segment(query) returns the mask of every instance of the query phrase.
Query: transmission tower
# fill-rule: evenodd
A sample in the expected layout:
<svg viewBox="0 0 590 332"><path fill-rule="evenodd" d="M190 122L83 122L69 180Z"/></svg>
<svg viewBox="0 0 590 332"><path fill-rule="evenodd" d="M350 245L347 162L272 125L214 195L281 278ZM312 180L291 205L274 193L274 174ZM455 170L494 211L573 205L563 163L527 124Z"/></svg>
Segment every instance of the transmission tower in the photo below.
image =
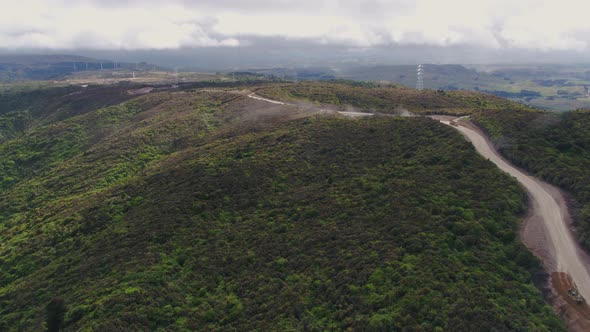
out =
<svg viewBox="0 0 590 332"><path fill-rule="evenodd" d="M238 54L238 72L241 71L242 63L241 45L241 33L238 33L238 50L237 48Z"/></svg>
<svg viewBox="0 0 590 332"><path fill-rule="evenodd" d="M423 66L424 65L420 64L417 66L416 79L416 89L420 91L424 89L423 82Z"/></svg>

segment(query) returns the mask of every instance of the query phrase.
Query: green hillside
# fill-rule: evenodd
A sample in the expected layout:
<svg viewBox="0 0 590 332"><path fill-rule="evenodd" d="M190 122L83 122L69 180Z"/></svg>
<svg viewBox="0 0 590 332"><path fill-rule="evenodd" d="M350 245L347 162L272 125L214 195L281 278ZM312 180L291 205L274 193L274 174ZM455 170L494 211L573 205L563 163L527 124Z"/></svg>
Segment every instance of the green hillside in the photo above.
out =
<svg viewBox="0 0 590 332"><path fill-rule="evenodd" d="M5 141L42 124L48 124L96 110L100 108L120 103L132 97L126 90L115 86L93 86L86 88L74 86L66 86L55 88L40 88L32 87L16 89L16 88L0 91L0 141Z"/></svg>
<svg viewBox="0 0 590 332"><path fill-rule="evenodd" d="M495 112L491 111L482 112L475 117L476 122L488 131L494 139L501 153L516 164L555 185L572 193L577 202L574 207L577 211L574 219L578 230L578 238L590 250L590 110L578 110L559 114L550 112L532 111Z"/></svg>
<svg viewBox="0 0 590 332"><path fill-rule="evenodd" d="M77 102L69 99L74 91L44 90L46 104L15 93L0 102L0 117L13 120L11 112L30 112L26 128L7 125L0 128L0 256L0 331L39 331L62 320L65 331L319 330L508 331L520 330L557 331L565 329L532 282L543 278L538 261L517 241L519 218L524 212L526 196L518 185L481 156L454 130L430 119L381 117L353 120L331 115L316 115L249 99L243 93L226 89L201 89L156 92L131 98L122 87L113 87L108 95L121 96L122 100L93 98L90 90L79 90ZM327 92L319 96L305 95L305 99L325 102L323 95L338 95L339 104L349 103L369 109L378 106L387 113L387 105L422 105L419 97L392 88L390 99L364 99L377 93L374 89L327 83L320 86ZM260 93L283 92L285 85L268 85ZM422 109L437 105L435 91ZM448 108L450 101L440 96L440 109ZM475 107L469 95L464 107ZM359 97L344 94L343 88Z"/></svg>

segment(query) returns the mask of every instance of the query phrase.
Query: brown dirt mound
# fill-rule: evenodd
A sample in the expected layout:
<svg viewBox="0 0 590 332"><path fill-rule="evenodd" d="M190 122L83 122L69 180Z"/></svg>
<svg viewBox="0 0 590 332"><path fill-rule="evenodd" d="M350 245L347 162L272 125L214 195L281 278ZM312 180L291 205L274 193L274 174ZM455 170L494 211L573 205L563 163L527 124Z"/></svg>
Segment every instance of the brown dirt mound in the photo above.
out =
<svg viewBox="0 0 590 332"><path fill-rule="evenodd" d="M553 288L558 294L562 301L555 301L557 310L566 322L571 331L590 331L590 307L587 302L583 303L576 303L575 298L568 293L569 290L575 288L572 278L566 273L560 272L555 272L551 274L551 281Z"/></svg>

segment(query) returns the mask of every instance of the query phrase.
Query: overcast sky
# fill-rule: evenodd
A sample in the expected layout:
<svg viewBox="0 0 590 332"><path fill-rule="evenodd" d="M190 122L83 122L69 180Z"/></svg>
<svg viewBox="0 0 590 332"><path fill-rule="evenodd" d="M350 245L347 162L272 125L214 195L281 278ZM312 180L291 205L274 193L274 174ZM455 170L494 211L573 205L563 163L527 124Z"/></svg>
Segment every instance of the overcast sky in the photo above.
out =
<svg viewBox="0 0 590 332"><path fill-rule="evenodd" d="M85 50L167 50L179 48L235 48L239 44L246 48L260 40L278 40L289 43L303 43L359 49L412 46L431 47L475 47L493 50L519 50L529 52L571 52L585 55L590 49L590 1L574 0L430 0L273 0L197 0L157 0L89 0L83 1L47 0L0 0L2 15L0 22L0 48L11 50L24 49Z"/></svg>

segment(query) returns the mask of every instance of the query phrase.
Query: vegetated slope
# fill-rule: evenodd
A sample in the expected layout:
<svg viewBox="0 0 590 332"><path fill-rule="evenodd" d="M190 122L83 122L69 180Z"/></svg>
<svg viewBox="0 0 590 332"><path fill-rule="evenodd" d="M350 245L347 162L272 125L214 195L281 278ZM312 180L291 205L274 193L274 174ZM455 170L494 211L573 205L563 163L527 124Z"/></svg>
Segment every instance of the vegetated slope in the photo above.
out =
<svg viewBox="0 0 590 332"><path fill-rule="evenodd" d="M469 331L478 330L564 330L562 325L530 280L540 270L537 260L518 243L516 215L522 212L527 198L517 184L475 153L471 145L451 129L425 118L375 118L354 121L330 117L311 117L295 120L257 115L255 123L246 111L252 101L227 92L156 93L35 128L0 145L0 158L12 173L0 190L0 330L40 330L45 319L45 306L56 297L66 301L65 330L176 330L405 329ZM25 167L11 170L12 163Z"/></svg>
<svg viewBox="0 0 590 332"><path fill-rule="evenodd" d="M585 247L590 249L590 111L584 110L578 110L560 114L540 111L518 111L506 112L488 111L478 114L475 118L476 122L490 133L501 153L517 165L556 185L569 191L580 204L575 218L578 237Z"/></svg>
<svg viewBox="0 0 590 332"><path fill-rule="evenodd" d="M127 91L129 87L121 86L92 86L85 88L78 86L64 86L66 87L35 89L10 89L0 92L0 142L16 136L39 125L47 124L108 106L120 103L132 97Z"/></svg>
<svg viewBox="0 0 590 332"><path fill-rule="evenodd" d="M426 90L421 91L403 87L380 87L373 84L367 84L360 82L341 83L309 82L296 83L274 84L255 91L260 95L271 99L288 100L299 100L303 99L314 102L343 106L352 106L367 110L385 113L394 113L401 108L420 114L438 114L461 115L471 114L474 110L485 109L528 109L524 105L491 95L476 92L462 91Z"/></svg>

